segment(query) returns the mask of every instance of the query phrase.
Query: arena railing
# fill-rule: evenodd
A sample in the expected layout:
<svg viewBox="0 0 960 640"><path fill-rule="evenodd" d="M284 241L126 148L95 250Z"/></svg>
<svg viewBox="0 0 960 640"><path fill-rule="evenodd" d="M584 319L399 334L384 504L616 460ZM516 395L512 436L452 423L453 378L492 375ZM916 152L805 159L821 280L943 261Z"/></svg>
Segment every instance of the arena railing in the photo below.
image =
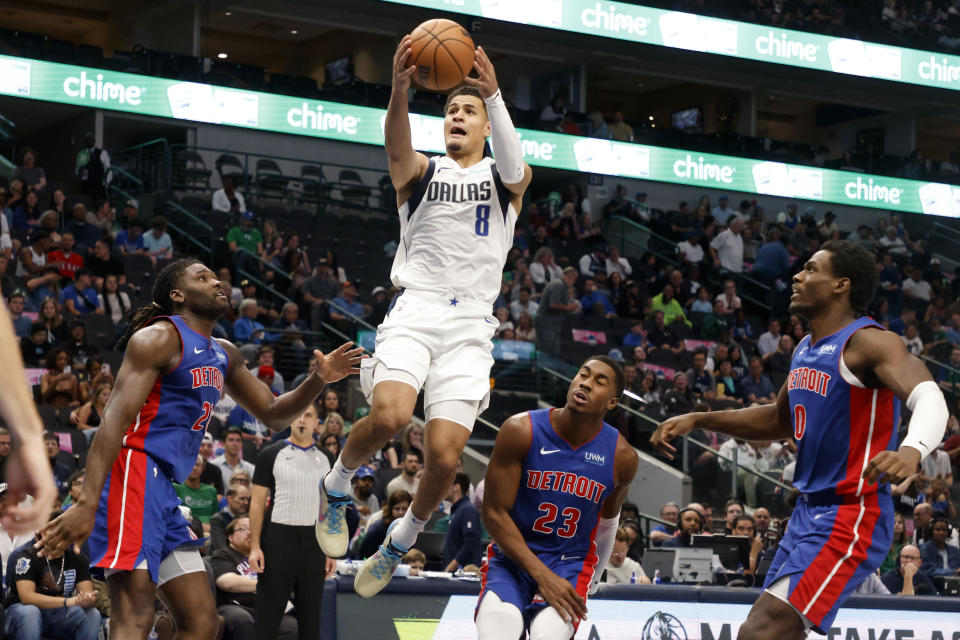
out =
<svg viewBox="0 0 960 640"><path fill-rule="evenodd" d="M175 232L178 236L182 237L187 243L199 249L201 253L205 255L209 263L212 263L213 259L213 251L211 247L203 243L196 238L194 234L190 233L176 224L168 220L167 225L168 229Z"/></svg>
<svg viewBox="0 0 960 640"><path fill-rule="evenodd" d="M170 146L166 138L157 138L123 149L112 154L111 165L124 167L131 173L140 177L146 191L156 191L169 189L171 169Z"/></svg>
<svg viewBox="0 0 960 640"><path fill-rule="evenodd" d="M208 223L202 219L172 200L167 200L165 204L168 209L188 220L184 226L189 226L198 228L203 234L209 238L209 246L204 249L212 256L214 252L213 249L216 239L216 233L213 227ZM170 216L168 216L168 225L170 222Z"/></svg>

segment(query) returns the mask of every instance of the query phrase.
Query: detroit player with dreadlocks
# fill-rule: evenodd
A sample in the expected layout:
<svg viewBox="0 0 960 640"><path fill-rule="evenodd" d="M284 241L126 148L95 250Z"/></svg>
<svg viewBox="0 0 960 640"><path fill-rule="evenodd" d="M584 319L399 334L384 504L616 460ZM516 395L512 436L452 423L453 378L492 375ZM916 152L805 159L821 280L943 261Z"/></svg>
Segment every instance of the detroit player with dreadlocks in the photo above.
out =
<svg viewBox="0 0 960 640"><path fill-rule="evenodd" d="M155 598L158 592L175 619L179 639L204 640L218 637L220 622L195 539L179 510L172 482L183 482L195 463L205 428L222 393L229 392L245 409L273 430L285 428L313 402L326 384L358 372L362 351L348 342L327 355L315 350L315 372L295 390L278 397L246 369L239 349L228 341L210 337L215 325L230 303L214 273L198 259L182 259L169 264L158 275L151 304L137 311L117 348L125 351L112 396L105 408L100 429L89 453L84 483L77 504L43 528L38 546L42 554L55 555L90 536L91 564L104 570L112 605L111 637L146 639L153 624Z"/></svg>

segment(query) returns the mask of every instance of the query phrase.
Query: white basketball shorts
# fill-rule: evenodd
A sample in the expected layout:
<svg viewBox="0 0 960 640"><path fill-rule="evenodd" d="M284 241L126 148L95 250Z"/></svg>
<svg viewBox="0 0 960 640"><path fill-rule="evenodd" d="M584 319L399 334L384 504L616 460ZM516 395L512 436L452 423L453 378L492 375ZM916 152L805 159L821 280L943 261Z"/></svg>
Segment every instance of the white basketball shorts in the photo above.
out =
<svg viewBox="0 0 960 640"><path fill-rule="evenodd" d="M372 402L375 379L374 373L378 366L409 374L408 383L415 381L418 391L423 388L425 407L449 400L478 401L477 416L488 407L490 392L490 372L493 362L491 341L499 325L488 304L430 292L407 290L401 294L377 331L375 353L361 364L361 387L368 402Z"/></svg>

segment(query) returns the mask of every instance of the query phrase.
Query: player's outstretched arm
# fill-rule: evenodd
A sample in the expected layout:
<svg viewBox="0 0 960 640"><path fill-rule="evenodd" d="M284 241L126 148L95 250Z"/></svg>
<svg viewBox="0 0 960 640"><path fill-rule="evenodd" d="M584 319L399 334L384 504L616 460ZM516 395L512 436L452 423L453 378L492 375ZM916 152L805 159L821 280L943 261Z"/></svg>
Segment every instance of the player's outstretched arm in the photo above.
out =
<svg viewBox="0 0 960 640"><path fill-rule="evenodd" d="M142 329L134 334L128 342L123 361L116 378L116 384L106 405L99 430L88 455L83 484L76 504L41 529L41 539L36 544L42 555L62 553L70 544L83 541L93 528L95 514L106 478L120 451L124 432L134 420L144 404L159 375L177 366L181 353L181 345L177 331L171 323L161 322Z"/></svg>
<svg viewBox="0 0 960 640"><path fill-rule="evenodd" d="M411 38L407 34L400 42L394 56L392 90L385 122L385 144L391 181L398 194L398 198L401 202L406 200L412 187L424 174L428 165L428 159L413 148L410 127L407 92L410 87L412 75L417 68L410 63Z"/></svg>
<svg viewBox="0 0 960 640"><path fill-rule="evenodd" d="M326 354L318 350L314 351L316 366L313 373L297 388L278 397L260 380L245 368L245 361L239 349L229 341L217 339L230 356L230 366L225 379L226 390L242 407L272 430L277 431L285 428L305 410L308 405L314 401L326 384L335 382L349 375L359 373L360 362L364 357L362 347L353 348L353 342L348 342Z"/></svg>
<svg viewBox="0 0 960 640"><path fill-rule="evenodd" d="M515 128L499 88L493 64L481 46L476 48L475 54L474 69L477 73L477 78L468 76L464 78L465 83L476 88L484 100L490 124L493 152L496 159L497 170L505 188L516 196L522 196L532 180L532 169L523 159L522 148Z"/></svg>
<svg viewBox="0 0 960 640"><path fill-rule="evenodd" d="M0 514L3 530L13 533L32 532L40 528L47 519L57 497L43 443L43 426L26 381L20 348L6 307L0 303L0 360L5 364L0 369L0 389L4 390L0 405L0 413L11 430L13 447L7 459L5 478L8 488L7 506ZM33 496L33 502L28 506L17 506L26 495Z"/></svg>
<svg viewBox="0 0 960 640"><path fill-rule="evenodd" d="M781 440L792 436L792 425L786 383L781 388L775 404L752 407L735 410L687 414L671 418L661 423L652 436L650 441L653 447L670 460L674 458L677 449L670 443L675 439L688 434L696 428L725 434L734 438L751 441Z"/></svg>
<svg viewBox="0 0 960 640"><path fill-rule="evenodd" d="M554 607L564 621L586 618L586 605L569 582L554 574L528 547L520 531L510 515L522 478L523 461L530 446L532 428L527 414L518 414L504 422L496 439L494 451L488 465L484 481L483 524L502 552L531 576L538 584L540 593L548 604Z"/></svg>
<svg viewBox="0 0 960 640"><path fill-rule="evenodd" d="M885 387L891 390L912 412L907 435L897 451L883 451L869 462L862 475L869 482L900 482L915 473L921 460L939 445L943 437L949 413L941 391L922 361L909 353L899 336L891 332L876 330L860 330L852 336L844 353L844 361L853 373L867 386L872 388Z"/></svg>

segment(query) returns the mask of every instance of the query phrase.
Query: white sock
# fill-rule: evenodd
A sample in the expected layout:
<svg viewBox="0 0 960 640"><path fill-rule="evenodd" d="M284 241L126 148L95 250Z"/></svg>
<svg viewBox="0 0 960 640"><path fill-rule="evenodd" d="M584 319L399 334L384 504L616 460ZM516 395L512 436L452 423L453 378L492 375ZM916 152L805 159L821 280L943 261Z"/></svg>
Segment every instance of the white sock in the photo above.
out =
<svg viewBox="0 0 960 640"><path fill-rule="evenodd" d="M351 481L358 468L352 469L347 469L343 464L339 456L332 469L331 473L327 474L323 482L324 487L329 494L339 497L349 495L351 488Z"/></svg>
<svg viewBox="0 0 960 640"><path fill-rule="evenodd" d="M420 520L413 515L412 509L408 509L406 513L397 526L393 528L390 534L392 543L396 546L406 551L413 547L419 534L424 528L427 520Z"/></svg>

